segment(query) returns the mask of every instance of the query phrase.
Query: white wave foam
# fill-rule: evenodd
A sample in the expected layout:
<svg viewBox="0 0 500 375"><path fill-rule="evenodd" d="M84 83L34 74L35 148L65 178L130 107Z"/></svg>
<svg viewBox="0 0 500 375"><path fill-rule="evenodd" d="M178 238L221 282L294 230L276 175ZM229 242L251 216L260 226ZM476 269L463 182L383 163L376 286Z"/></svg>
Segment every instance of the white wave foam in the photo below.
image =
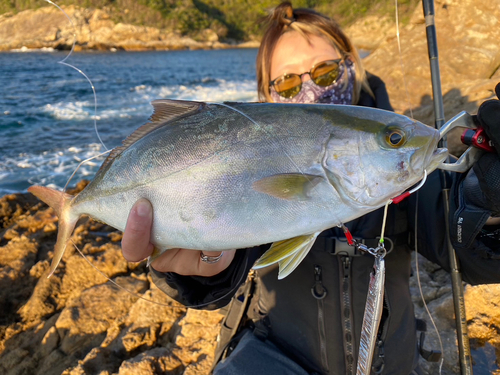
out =
<svg viewBox="0 0 500 375"><path fill-rule="evenodd" d="M246 80L239 82L207 78L200 81L207 83L206 85L200 84L194 85L164 86L154 87L147 85L139 85L131 88L129 94L116 98L115 102L109 103L98 97L97 119L130 118L134 115L147 115L151 113L150 102L156 99L166 98L170 99L189 100L209 102L237 101L244 102L257 101L256 88L256 82L252 80ZM48 104L42 107L42 111L60 120L83 120L94 119L94 103L89 101L67 102Z"/></svg>
<svg viewBox="0 0 500 375"><path fill-rule="evenodd" d="M48 104L42 107L42 111L48 113L57 119L62 120L84 120L89 118L93 115L94 111L89 107L91 106L90 102L85 102L79 101L77 102L71 102L69 103L61 102L53 104Z"/></svg>
<svg viewBox="0 0 500 375"><path fill-rule="evenodd" d="M22 52L20 53L29 52L46 52L51 53L56 51L55 49L50 47L34 48L29 48L25 46L20 47L22 48L16 49L12 49L9 51L14 52Z"/></svg>
<svg viewBox="0 0 500 375"><path fill-rule="evenodd" d="M26 181L31 185L35 184L44 186L51 185L62 189L66 183L68 178L82 161L100 154L102 145L94 143L80 148L76 147L71 147L63 151L47 151L40 154L34 154L24 153L20 154L15 157L5 158L0 165L0 192L5 193L12 190L10 187L4 188L4 186L9 186L17 182L24 185ZM85 163L77 172L72 182L75 183L83 178L91 178L96 173L106 156L102 156Z"/></svg>
<svg viewBox="0 0 500 375"><path fill-rule="evenodd" d="M221 79L216 79L217 86L205 86L201 85L191 86L166 86L152 92L156 94L161 98L169 98L185 100L191 100L211 102L236 101L248 102L249 101L257 101L256 86L256 82L253 80L247 80L239 82L232 81L228 81Z"/></svg>

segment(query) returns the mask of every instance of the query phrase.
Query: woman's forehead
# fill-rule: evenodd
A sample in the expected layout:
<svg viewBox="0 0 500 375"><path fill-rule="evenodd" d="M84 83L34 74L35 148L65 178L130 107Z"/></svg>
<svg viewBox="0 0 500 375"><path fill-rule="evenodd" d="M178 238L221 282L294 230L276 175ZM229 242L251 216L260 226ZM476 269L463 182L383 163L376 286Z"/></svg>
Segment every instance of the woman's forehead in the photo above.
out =
<svg viewBox="0 0 500 375"><path fill-rule="evenodd" d="M341 56L331 42L324 37L311 34L306 37L295 31L290 31L281 35L274 49L271 60L271 78L278 76L285 73L302 73L309 70L315 64L321 61L340 58Z"/></svg>

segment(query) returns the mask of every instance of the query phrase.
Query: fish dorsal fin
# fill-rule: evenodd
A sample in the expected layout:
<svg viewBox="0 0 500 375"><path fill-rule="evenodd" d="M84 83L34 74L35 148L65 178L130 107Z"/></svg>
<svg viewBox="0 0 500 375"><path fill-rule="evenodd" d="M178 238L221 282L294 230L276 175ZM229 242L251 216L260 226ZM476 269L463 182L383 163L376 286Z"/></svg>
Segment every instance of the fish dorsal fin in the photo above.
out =
<svg viewBox="0 0 500 375"><path fill-rule="evenodd" d="M123 147L127 148L139 139L174 120L198 111L202 109L206 104L202 102L163 99L159 100L155 100L151 102L154 108L154 112L149 120L150 122L142 126L137 129L123 141Z"/></svg>
<svg viewBox="0 0 500 375"><path fill-rule="evenodd" d="M151 101L154 108L153 115L149 118L149 122L143 125L137 129L122 142L122 146L117 147L112 150L100 168L103 168L107 165L122 152L144 136L165 125L174 120L202 110L206 105L206 103L193 101L189 101L165 99Z"/></svg>
<svg viewBox="0 0 500 375"><path fill-rule="evenodd" d="M150 119L151 123L164 123L189 114L192 112L196 112L206 106L206 103L193 101L174 100L168 99L162 99L158 100L155 100L151 102L154 108L154 112Z"/></svg>

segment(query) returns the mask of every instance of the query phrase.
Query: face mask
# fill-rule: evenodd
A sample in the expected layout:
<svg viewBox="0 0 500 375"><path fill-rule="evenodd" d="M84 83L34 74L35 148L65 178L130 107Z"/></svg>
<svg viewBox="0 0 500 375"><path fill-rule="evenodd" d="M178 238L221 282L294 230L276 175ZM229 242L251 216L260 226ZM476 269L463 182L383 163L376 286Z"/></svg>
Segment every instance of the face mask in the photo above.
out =
<svg viewBox="0 0 500 375"><path fill-rule="evenodd" d="M313 103L330 104L352 104L353 91L354 87L355 75L354 63L349 60L345 60L345 64L340 64L340 73L339 77L332 85L325 87L317 86L311 79L303 83L301 91L294 97L290 99L285 98L276 93L274 90L271 90L271 97L275 103L300 103L309 104ZM345 78L348 80L347 84L344 89Z"/></svg>

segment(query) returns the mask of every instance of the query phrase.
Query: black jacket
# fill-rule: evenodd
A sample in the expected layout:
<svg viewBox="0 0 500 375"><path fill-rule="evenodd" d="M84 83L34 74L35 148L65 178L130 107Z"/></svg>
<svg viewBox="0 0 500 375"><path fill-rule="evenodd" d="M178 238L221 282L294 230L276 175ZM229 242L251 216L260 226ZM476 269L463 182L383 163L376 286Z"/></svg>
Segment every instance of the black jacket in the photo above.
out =
<svg viewBox="0 0 500 375"><path fill-rule="evenodd" d="M268 338L309 372L344 374L355 373L363 314L368 288L369 276L375 259L371 255L347 254L336 252L344 233L338 228L332 228L322 233L304 260L289 276L282 280L277 279L277 265L258 270L255 274L256 287L247 317L265 331ZM411 270L411 250L416 238L419 252L449 271L445 237L445 221L441 189L440 172L433 172L418 194L397 205L393 204L389 209L385 236L395 244L386 257L386 275L383 317L379 331L379 338L373 361L375 367L383 368L382 374L410 374L416 364L416 326L409 286ZM262 246L238 251L233 262L225 271L211 278L182 276L171 273L164 274L152 270L153 280L164 292L185 305L196 308L215 309L226 305L243 282L253 263L268 247ZM461 262L464 280L472 284L500 282L498 249L488 247L476 240L471 248L456 251ZM380 209L346 224L355 237L374 241L380 234L384 209ZM358 104L392 110L384 84L377 76L369 75L369 83L375 95L375 100L363 92ZM415 227L415 212L419 223Z"/></svg>

